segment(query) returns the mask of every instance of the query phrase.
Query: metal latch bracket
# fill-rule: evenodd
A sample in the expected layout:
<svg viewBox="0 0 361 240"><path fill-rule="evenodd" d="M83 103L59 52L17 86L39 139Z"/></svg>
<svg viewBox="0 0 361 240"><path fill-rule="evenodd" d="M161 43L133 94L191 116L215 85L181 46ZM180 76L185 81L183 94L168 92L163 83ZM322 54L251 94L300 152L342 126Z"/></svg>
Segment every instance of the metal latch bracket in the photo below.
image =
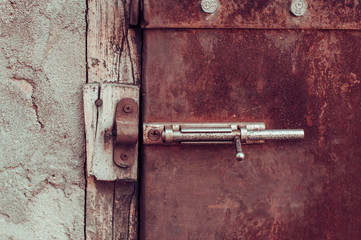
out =
<svg viewBox="0 0 361 240"><path fill-rule="evenodd" d="M115 130L116 134L114 146L114 153L113 157L114 163L118 166L122 168L129 168L134 164L136 155L135 153L137 150L136 145L137 147L138 140L139 114L138 105L134 99L128 98L122 98L117 104L115 118Z"/></svg>

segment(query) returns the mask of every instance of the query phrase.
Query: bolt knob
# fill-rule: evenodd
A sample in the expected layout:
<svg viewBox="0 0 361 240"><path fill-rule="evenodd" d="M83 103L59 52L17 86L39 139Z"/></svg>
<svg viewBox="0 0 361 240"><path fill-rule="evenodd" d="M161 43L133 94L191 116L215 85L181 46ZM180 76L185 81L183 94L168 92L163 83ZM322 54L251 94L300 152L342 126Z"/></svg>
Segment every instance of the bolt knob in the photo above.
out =
<svg viewBox="0 0 361 240"><path fill-rule="evenodd" d="M240 137L238 135L234 140L236 148L236 158L238 161L242 161L245 157L245 155L242 150L241 141Z"/></svg>
<svg viewBox="0 0 361 240"><path fill-rule="evenodd" d="M241 161L245 159L245 154L243 152L240 152L236 153L236 159L239 161Z"/></svg>

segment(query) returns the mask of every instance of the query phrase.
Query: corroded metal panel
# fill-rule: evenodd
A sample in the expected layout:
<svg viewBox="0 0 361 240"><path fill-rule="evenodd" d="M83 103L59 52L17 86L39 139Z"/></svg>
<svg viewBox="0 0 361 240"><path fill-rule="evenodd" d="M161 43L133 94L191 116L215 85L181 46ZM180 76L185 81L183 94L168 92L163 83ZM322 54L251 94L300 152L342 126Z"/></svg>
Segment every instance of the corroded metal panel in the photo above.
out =
<svg viewBox="0 0 361 240"><path fill-rule="evenodd" d="M212 29L150 29L144 31L143 82L143 122L243 122L264 121L269 128L305 128L305 140L293 142L267 142L262 145L247 145L242 149L248 157L242 163L234 160L234 147L225 145L198 146L190 145L169 146L153 145L143 146L143 154L141 174L141 239L361 239L361 176L361 133L361 33L356 31L271 30Z"/></svg>
<svg viewBox="0 0 361 240"><path fill-rule="evenodd" d="M315 1L307 0L307 11L300 18L291 13L291 1L277 0L255 0L249 1L227 0L218 0L219 4L218 8L213 14L209 14L203 11L201 5L201 0L194 1L174 0L143 0L143 19L142 26L149 28L256 28L261 29L265 28L280 29L361 29L361 3L357 0L319 0ZM211 2L215 0L207 0Z"/></svg>

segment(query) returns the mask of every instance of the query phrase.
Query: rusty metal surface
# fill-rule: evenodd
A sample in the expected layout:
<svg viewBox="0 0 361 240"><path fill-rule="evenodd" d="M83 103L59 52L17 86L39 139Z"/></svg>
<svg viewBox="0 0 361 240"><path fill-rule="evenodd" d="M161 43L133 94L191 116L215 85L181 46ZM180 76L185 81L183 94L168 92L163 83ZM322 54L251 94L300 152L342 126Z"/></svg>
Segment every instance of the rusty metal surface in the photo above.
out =
<svg viewBox="0 0 361 240"><path fill-rule="evenodd" d="M305 128L305 139L301 142L270 142L266 144L243 146L247 159L242 162L234 161L234 146L228 145L201 146L185 145L170 146L150 145L143 146L141 178L141 196L140 229L141 239L361 239L361 147L361 106L361 33L354 31L306 31L214 30L172 30L150 29L144 32L145 41L143 65L143 121L148 122L210 122L265 121L268 128Z"/></svg>
<svg viewBox="0 0 361 240"><path fill-rule="evenodd" d="M137 103L134 99L130 98L123 98L118 102L116 107L115 122L115 129L116 135L114 145L113 160L116 165L123 168L127 168L133 165L135 161L136 156L135 151L137 151L137 146L139 134L138 132L139 122L139 108Z"/></svg>
<svg viewBox="0 0 361 240"><path fill-rule="evenodd" d="M303 16L299 17L294 16L290 11L291 1L277 0L272 1L268 0L239 1L233 0L219 0L220 5L216 11L212 14L204 13L201 7L201 0L197 1L171 0L143 0L143 19L142 26L148 28L262 28L285 29L360 29L361 25L360 21L361 17L361 3L357 0L323 0L317 1L305 0L308 4L307 11Z"/></svg>
<svg viewBox="0 0 361 240"><path fill-rule="evenodd" d="M116 127L116 142L122 144L136 144L138 141L138 136L139 116L138 105L134 99L128 98L123 98L117 103L115 119Z"/></svg>

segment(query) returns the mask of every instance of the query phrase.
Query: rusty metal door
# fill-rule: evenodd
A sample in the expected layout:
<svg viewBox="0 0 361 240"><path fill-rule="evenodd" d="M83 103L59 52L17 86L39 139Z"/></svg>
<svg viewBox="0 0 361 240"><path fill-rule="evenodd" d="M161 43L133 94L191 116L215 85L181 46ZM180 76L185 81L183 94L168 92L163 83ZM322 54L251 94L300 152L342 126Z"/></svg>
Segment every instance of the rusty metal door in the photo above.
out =
<svg viewBox="0 0 361 240"><path fill-rule="evenodd" d="M267 142L262 145L248 145L243 148L247 158L241 162L235 160L234 145L144 145L142 149L140 229L141 239L361 239L361 85L361 3L351 0L313 1L307 0L307 8L302 16L296 16L290 12L291 1L276 0L236 1L219 0L212 15L202 10L201 1L165 0L143 0L144 48L143 53L142 106L143 122L218 122L261 121L271 128L301 128L305 130L305 139L298 141Z"/></svg>

